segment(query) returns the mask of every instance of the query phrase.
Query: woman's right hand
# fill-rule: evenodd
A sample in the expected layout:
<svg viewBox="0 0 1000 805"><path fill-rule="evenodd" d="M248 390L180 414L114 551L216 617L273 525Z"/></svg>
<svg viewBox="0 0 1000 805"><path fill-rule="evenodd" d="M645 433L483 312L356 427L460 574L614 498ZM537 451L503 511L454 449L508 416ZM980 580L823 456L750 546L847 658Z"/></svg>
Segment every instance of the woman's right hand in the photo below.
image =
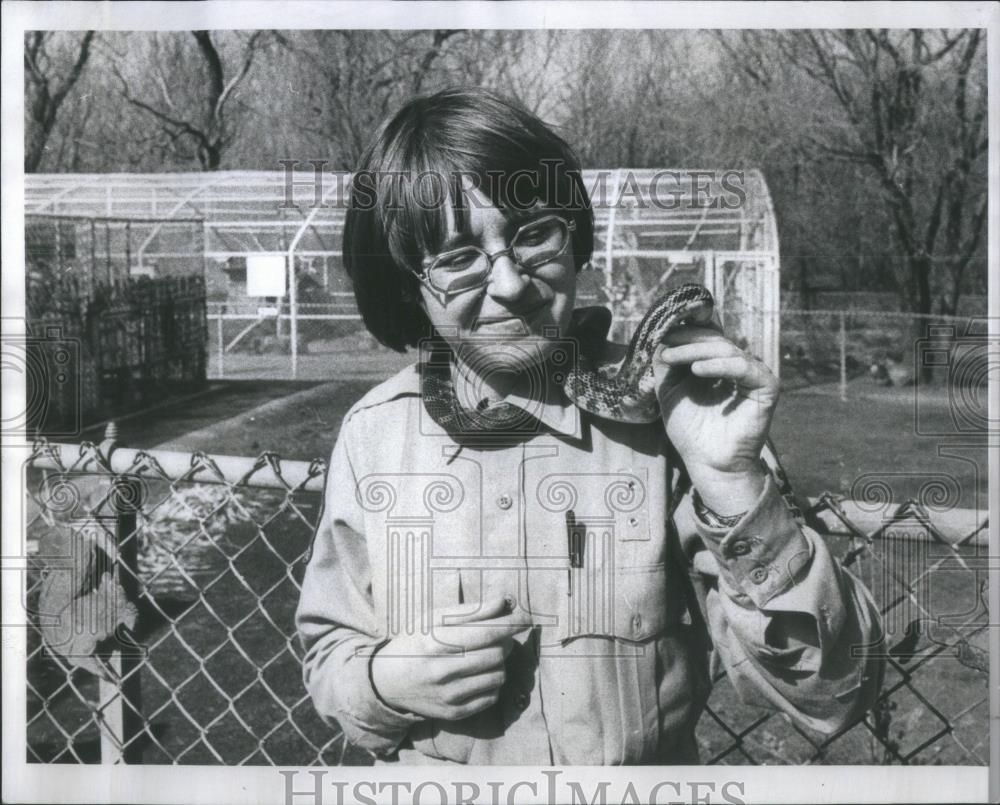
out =
<svg viewBox="0 0 1000 805"><path fill-rule="evenodd" d="M377 652L372 661L372 679L379 696L392 707L429 718L459 720L483 711L495 704L505 679L504 661L511 649L514 634L531 626L530 616L522 610L512 614L507 597L498 596L485 602L434 609L432 632L402 635L394 638Z"/></svg>

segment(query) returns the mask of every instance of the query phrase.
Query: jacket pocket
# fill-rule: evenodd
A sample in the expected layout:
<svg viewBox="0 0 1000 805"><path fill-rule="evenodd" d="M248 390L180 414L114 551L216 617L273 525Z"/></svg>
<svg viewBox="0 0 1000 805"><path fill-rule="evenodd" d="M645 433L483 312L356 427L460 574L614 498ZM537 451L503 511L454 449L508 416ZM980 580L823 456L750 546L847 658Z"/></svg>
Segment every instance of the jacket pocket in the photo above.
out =
<svg viewBox="0 0 1000 805"><path fill-rule="evenodd" d="M568 596L566 617L560 619L561 638L566 652L581 651L587 658L601 695L594 698L594 724L603 736L603 765L650 763L656 757L660 734L658 641L683 622L684 602L682 588L671 589L666 564L656 564L618 567L603 579L574 579L572 595ZM575 758L575 762L595 762Z"/></svg>
<svg viewBox="0 0 1000 805"><path fill-rule="evenodd" d="M611 637L634 642L642 642L662 634L669 626L682 622L684 614L684 596L679 584L670 585L665 563L620 567L608 572L605 567L573 569L572 592L565 597L564 610L556 629L558 637L561 641L587 636Z"/></svg>

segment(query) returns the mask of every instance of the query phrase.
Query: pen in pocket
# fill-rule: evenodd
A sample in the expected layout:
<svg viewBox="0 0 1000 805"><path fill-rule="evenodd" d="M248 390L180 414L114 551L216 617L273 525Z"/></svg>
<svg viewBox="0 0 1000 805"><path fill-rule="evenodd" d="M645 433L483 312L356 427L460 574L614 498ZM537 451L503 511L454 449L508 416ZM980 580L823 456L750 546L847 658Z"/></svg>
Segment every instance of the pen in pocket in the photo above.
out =
<svg viewBox="0 0 1000 805"><path fill-rule="evenodd" d="M568 560L567 575L567 594L571 596L573 592L573 569L583 567L585 528L583 524L576 521L574 510L570 509L566 511L567 549Z"/></svg>

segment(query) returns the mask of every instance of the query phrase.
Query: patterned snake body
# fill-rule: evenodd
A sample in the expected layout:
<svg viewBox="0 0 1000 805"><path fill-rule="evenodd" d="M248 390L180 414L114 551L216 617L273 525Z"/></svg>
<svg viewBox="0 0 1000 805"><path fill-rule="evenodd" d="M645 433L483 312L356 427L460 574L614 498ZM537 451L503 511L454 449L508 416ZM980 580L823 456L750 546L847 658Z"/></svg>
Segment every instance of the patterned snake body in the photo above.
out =
<svg viewBox="0 0 1000 805"><path fill-rule="evenodd" d="M601 418L632 423L650 423L660 418L653 367L656 352L670 330L687 323L706 325L712 321L714 302L710 292L701 285L687 284L674 289L657 299L643 318L620 360L615 360L612 354L616 345L608 344L595 356L582 349L577 368L569 372L563 384L567 396L579 407ZM603 308L576 311L579 329L587 329L587 318L604 319L599 324L603 329L602 340L610 324L610 314Z"/></svg>

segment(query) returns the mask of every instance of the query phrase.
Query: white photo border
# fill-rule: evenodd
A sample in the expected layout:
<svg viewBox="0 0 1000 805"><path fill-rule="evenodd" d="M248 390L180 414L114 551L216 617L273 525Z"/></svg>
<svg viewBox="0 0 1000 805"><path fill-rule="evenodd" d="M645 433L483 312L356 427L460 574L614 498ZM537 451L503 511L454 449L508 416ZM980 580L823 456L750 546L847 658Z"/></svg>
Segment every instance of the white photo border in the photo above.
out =
<svg viewBox="0 0 1000 805"><path fill-rule="evenodd" d="M1000 63L1000 6L989 3L794 2L699 3L613 2L412 2L265 2L261 0L210 0L206 2L5 2L2 6L2 132L2 312L5 334L23 332L25 294L23 226L23 32L33 29L166 30L283 28L407 29L424 28L716 28L979 27L988 29L988 81L997 88ZM28 450L4 443L2 454L3 494L3 710L3 802L286 803L296 805L321 801L301 793L322 772L323 802L339 802L338 793L360 790L375 802L406 801L405 790L391 784L480 782L486 796L488 781L502 781L502 802L520 780L516 801L546 803L553 770L529 767L368 767L304 768L173 766L77 766L25 763L25 634L20 593L23 522L20 475ZM689 767L560 767L559 781L575 780L589 793L602 781L611 781L619 793L630 780L641 794L660 782L669 784L659 790L697 801L698 791L720 797L724 784L741 784L728 793L746 802L1000 802L1000 770L996 760L1000 739L1000 575L996 560L1000 555L1000 446L993 444L989 456L991 576L990 683L990 743L994 760L991 768L927 766ZM992 91L989 113L989 315L995 341L1000 313L1000 125L999 92ZM24 376L4 372L2 391L3 412L24 411ZM988 404L991 421L1000 420L1000 394L993 384ZM380 781L386 784L380 792L367 786Z"/></svg>

